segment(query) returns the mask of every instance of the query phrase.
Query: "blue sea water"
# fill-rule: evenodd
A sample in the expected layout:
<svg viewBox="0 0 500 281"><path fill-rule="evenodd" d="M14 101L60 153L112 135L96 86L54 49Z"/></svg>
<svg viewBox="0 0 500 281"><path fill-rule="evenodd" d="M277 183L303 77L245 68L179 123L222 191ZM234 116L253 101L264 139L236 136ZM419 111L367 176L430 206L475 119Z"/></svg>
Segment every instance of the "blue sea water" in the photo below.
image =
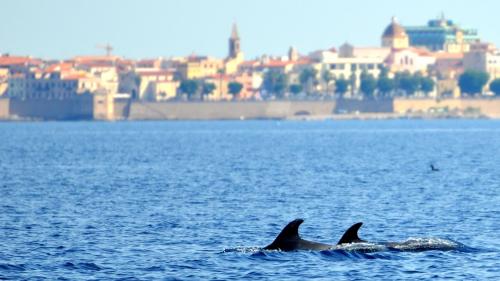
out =
<svg viewBox="0 0 500 281"><path fill-rule="evenodd" d="M306 122L262 121L224 122L124 122L112 123L86 122L0 123L0 280L306 280L380 280L405 279L500 280L500 122L484 120L395 120L391 121L340 121ZM300 234L306 239L334 245L349 226L360 221L364 223L359 236L370 241L406 241L410 239L443 239L463 244L464 248L448 251L435 250L418 252L386 251L366 253L351 251L308 251L288 252L262 251L258 248L269 244L286 224L296 218L304 218ZM430 172L431 162L441 171Z"/></svg>

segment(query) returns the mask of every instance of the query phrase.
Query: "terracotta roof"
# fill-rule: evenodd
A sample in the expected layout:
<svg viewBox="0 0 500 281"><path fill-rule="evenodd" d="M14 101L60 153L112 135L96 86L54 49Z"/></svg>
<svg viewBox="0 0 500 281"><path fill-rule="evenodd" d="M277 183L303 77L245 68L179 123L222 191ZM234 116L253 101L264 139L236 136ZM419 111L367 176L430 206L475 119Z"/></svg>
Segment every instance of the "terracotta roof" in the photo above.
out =
<svg viewBox="0 0 500 281"><path fill-rule="evenodd" d="M306 57L302 57L300 58L296 61L292 63L297 64L303 65L306 64L311 64L312 62L312 60L310 58Z"/></svg>
<svg viewBox="0 0 500 281"><path fill-rule="evenodd" d="M244 62L240 63L240 66L255 66L259 64L260 63L256 60L251 60L249 61L242 61Z"/></svg>
<svg viewBox="0 0 500 281"><path fill-rule="evenodd" d="M146 70L135 71L140 76L171 76L175 73L173 71L169 70L154 70L150 71Z"/></svg>
<svg viewBox="0 0 500 281"><path fill-rule="evenodd" d="M71 63L57 63L59 64L54 64L50 65L44 69L44 72L51 73L49 72L64 71L69 71L73 69L73 64Z"/></svg>
<svg viewBox="0 0 500 281"><path fill-rule="evenodd" d="M398 49L392 49L391 55L397 53L409 51L417 54L420 56L434 56L434 54L425 48L409 47L408 48Z"/></svg>
<svg viewBox="0 0 500 281"><path fill-rule="evenodd" d="M421 48L412 47L408 48L408 49L416 53L421 56L432 56L432 53L428 50L424 48Z"/></svg>
<svg viewBox="0 0 500 281"><path fill-rule="evenodd" d="M263 66L266 67L284 67L292 63L289 61L272 60L264 63L263 62Z"/></svg>
<svg viewBox="0 0 500 281"><path fill-rule="evenodd" d="M81 61L77 63L81 66L96 67L112 67L114 66L112 61Z"/></svg>
<svg viewBox="0 0 500 281"><path fill-rule="evenodd" d="M0 56L0 66L16 65L35 64L40 64L41 62L40 60L31 58L29 57L9 56Z"/></svg>
<svg viewBox="0 0 500 281"><path fill-rule="evenodd" d="M438 53L434 53L434 55L436 58L437 59L463 59L464 55L463 53L454 53L440 52L436 52Z"/></svg>
<svg viewBox="0 0 500 281"><path fill-rule="evenodd" d="M120 57L116 56L77 56L73 58L73 60L78 62L93 61L116 61L121 59Z"/></svg>

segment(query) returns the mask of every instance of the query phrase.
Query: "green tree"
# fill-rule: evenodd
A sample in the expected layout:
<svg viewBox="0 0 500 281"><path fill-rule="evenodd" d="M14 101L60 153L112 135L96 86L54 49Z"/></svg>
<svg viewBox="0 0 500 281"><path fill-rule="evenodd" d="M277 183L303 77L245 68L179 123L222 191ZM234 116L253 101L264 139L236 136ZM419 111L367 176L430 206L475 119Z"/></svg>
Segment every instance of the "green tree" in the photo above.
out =
<svg viewBox="0 0 500 281"><path fill-rule="evenodd" d="M387 67L383 66L382 66L378 69L380 69L380 72L379 77L388 77L389 75L389 69Z"/></svg>
<svg viewBox="0 0 500 281"><path fill-rule="evenodd" d="M299 80L301 84L308 94L310 94L313 92L313 88L317 83L316 74L317 76L317 70L313 68L304 68L299 75Z"/></svg>
<svg viewBox="0 0 500 281"><path fill-rule="evenodd" d="M202 93L204 97L209 95L214 91L216 87L214 83L204 82L202 85Z"/></svg>
<svg viewBox="0 0 500 281"><path fill-rule="evenodd" d="M334 79L333 78L331 72L327 70L324 70L322 74L322 80L325 82L326 86L326 92L328 95L329 89L330 82Z"/></svg>
<svg viewBox="0 0 500 281"><path fill-rule="evenodd" d="M345 94L348 90L349 85L349 81L342 77L341 77L335 80L335 90L337 94L342 97L342 96L346 95Z"/></svg>
<svg viewBox="0 0 500 281"><path fill-rule="evenodd" d="M233 96L233 99L237 97L240 93L243 87L243 85L241 83L237 82L230 82L228 85L228 89L229 93Z"/></svg>
<svg viewBox="0 0 500 281"><path fill-rule="evenodd" d="M472 95L480 94L485 86L489 79L489 74L485 72L481 71L471 70L466 70L459 78L459 86L462 93Z"/></svg>
<svg viewBox="0 0 500 281"><path fill-rule="evenodd" d="M500 79L496 79L492 81L489 86L490 90L496 95L494 96L500 96Z"/></svg>
<svg viewBox="0 0 500 281"><path fill-rule="evenodd" d="M370 98L372 98L375 90L377 86L377 81L372 74L369 74L365 72L364 71L361 75L360 80L360 89L365 97Z"/></svg>
<svg viewBox="0 0 500 281"><path fill-rule="evenodd" d="M291 85L290 85L289 89L292 94L296 95L300 93L303 89L302 85L298 84L293 84Z"/></svg>
<svg viewBox="0 0 500 281"><path fill-rule="evenodd" d="M199 89L199 82L196 80L189 79L187 80L183 80L180 85L179 88L181 92L187 94L188 98L188 99L192 99Z"/></svg>
<svg viewBox="0 0 500 281"><path fill-rule="evenodd" d="M276 97L281 98L283 97L286 89L287 89L288 85L288 76L285 74L275 70L269 70L264 74L263 85L264 90L275 95Z"/></svg>
<svg viewBox="0 0 500 281"><path fill-rule="evenodd" d="M387 76L380 76L377 82L377 88L380 95L380 96L385 97L389 96L390 94L394 89L394 80L392 79Z"/></svg>
<svg viewBox="0 0 500 281"><path fill-rule="evenodd" d="M420 82L416 76L412 75L408 72L403 72L405 73L399 73L399 75L397 75L397 79L398 83L397 84L399 89L403 90L407 96L410 96L415 94L419 89Z"/></svg>
<svg viewBox="0 0 500 281"><path fill-rule="evenodd" d="M424 91L425 95L427 95L434 90L435 84L434 80L432 78L428 77L423 77L421 80L421 89L423 93Z"/></svg>

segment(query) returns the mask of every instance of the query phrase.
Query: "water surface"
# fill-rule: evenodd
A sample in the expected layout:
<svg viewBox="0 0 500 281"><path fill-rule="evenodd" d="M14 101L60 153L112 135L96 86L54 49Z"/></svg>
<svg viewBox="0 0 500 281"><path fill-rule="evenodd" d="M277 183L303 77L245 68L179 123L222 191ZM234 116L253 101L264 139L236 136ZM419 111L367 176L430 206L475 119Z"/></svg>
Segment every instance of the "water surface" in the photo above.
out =
<svg viewBox="0 0 500 281"><path fill-rule="evenodd" d="M206 279L302 280L306 279L341 280L406 279L500 279L500 191L500 121L474 120L422 121L399 120L394 121L337 121L315 122L251 121L239 122L134 122L112 123L88 122L0 123L0 279L64 280L121 279L135 280ZM324 252L262 252L257 248L270 244L285 224L296 218L306 219L300 231L305 239L334 244L349 226L358 221L364 222L359 235L369 241L402 241L412 238L440 238L464 243L468 250L411 252L386 251L370 253L328 251ZM439 167L439 172L430 172L429 163Z"/></svg>

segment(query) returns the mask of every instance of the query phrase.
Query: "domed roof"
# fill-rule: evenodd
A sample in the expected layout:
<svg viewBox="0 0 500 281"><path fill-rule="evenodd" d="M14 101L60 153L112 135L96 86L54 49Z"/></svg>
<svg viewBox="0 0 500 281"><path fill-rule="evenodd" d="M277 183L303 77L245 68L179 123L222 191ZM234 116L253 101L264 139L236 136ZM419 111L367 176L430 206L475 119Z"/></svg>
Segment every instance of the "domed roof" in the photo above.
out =
<svg viewBox="0 0 500 281"><path fill-rule="evenodd" d="M396 18L393 17L391 22L392 23L388 25L383 34L382 37L400 37L407 36L407 35L404 28L397 22Z"/></svg>

